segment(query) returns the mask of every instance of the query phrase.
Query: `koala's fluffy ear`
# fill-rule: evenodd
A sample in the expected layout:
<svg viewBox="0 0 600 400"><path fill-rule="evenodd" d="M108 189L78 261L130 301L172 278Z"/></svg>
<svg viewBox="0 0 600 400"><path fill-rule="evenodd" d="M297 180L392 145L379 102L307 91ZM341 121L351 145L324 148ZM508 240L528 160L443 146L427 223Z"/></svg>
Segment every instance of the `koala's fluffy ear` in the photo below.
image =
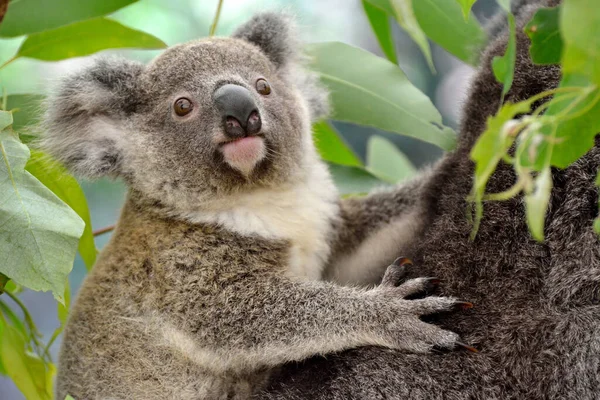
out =
<svg viewBox="0 0 600 400"><path fill-rule="evenodd" d="M126 119L141 106L138 80L143 68L141 64L120 60L99 59L91 66L62 80L55 88L46 101L46 111L41 126L41 136L38 146L61 162L75 174L90 178L95 178L107 175L114 176L120 175L124 150L127 146Z"/></svg>
<svg viewBox="0 0 600 400"><path fill-rule="evenodd" d="M318 78L304 68L304 60L301 49L301 45L294 20L291 16L281 13L268 12L255 15L252 19L237 29L233 36L247 41L259 47L275 66L286 71L293 80L307 102L312 122L324 117L329 113L328 92L320 84Z"/></svg>
<svg viewBox="0 0 600 400"><path fill-rule="evenodd" d="M283 66L289 62L294 61L297 56L299 49L299 44L296 33L295 24L292 17L281 13L267 12L256 15L234 32L233 37L239 38L247 41L259 47L277 67Z"/></svg>

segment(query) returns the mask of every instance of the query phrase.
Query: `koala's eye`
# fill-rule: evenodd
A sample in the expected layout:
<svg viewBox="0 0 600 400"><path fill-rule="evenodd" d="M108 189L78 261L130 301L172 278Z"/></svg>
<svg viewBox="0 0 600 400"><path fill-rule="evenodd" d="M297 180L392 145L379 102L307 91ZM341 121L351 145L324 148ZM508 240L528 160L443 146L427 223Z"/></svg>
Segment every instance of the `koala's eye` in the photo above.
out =
<svg viewBox="0 0 600 400"><path fill-rule="evenodd" d="M174 106L175 113L179 116L184 116L188 114L192 111L193 107L192 103L189 99L185 98L180 98L175 101Z"/></svg>
<svg viewBox="0 0 600 400"><path fill-rule="evenodd" d="M256 90L262 95L269 95L271 92L271 88L269 84L265 79L262 78L257 80L256 85Z"/></svg>

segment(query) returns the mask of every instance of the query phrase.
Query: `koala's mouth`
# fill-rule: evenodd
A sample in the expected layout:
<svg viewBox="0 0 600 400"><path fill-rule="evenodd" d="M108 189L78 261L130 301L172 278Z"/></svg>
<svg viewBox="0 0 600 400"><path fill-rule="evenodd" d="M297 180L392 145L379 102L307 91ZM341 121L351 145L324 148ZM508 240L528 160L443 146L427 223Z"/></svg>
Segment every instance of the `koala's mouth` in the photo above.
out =
<svg viewBox="0 0 600 400"><path fill-rule="evenodd" d="M238 170L243 174L248 176L259 162L266 156L266 149L265 140L259 136L247 136L241 138L224 142L220 144L220 150L222 153L225 161L232 167Z"/></svg>

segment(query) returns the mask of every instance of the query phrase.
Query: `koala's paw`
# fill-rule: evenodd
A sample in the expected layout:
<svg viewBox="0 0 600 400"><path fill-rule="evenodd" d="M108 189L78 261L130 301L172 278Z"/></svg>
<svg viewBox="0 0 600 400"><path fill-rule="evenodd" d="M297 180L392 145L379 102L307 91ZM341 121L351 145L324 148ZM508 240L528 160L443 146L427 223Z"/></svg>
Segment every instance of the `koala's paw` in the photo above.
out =
<svg viewBox="0 0 600 400"><path fill-rule="evenodd" d="M387 297L389 303L393 308L392 312L394 316L388 326L389 333L394 339L395 345L401 349L420 353L429 352L435 348L448 349L454 349L460 347L476 352L474 348L460 342L457 334L443 329L435 325L421 321L420 317L437 313L469 309L473 307L471 303L448 297L438 297L432 296L414 300L405 300L408 297L424 293L431 293L441 282L436 278L417 278L404 281L407 272L406 268L413 264L407 258L398 258L386 271L381 284L377 290Z"/></svg>
<svg viewBox="0 0 600 400"><path fill-rule="evenodd" d="M405 280L408 270L406 269L413 265L410 259L404 257L400 257L393 262L386 270L381 283L381 287L395 288L396 296L403 298L421 294L430 294L440 285L440 279L433 277L427 277L411 279L406 281Z"/></svg>

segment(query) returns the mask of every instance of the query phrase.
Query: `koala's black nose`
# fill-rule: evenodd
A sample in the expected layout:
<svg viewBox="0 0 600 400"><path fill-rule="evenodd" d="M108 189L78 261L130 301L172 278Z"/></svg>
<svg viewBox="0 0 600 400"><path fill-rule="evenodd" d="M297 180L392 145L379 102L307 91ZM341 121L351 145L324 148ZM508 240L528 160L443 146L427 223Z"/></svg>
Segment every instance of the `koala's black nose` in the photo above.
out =
<svg viewBox="0 0 600 400"><path fill-rule="evenodd" d="M227 84L218 88L213 95L213 99L224 120L224 125L226 136L233 138L240 138L249 135L255 135L260 131L262 123L257 106L249 90L241 86L233 84Z"/></svg>

